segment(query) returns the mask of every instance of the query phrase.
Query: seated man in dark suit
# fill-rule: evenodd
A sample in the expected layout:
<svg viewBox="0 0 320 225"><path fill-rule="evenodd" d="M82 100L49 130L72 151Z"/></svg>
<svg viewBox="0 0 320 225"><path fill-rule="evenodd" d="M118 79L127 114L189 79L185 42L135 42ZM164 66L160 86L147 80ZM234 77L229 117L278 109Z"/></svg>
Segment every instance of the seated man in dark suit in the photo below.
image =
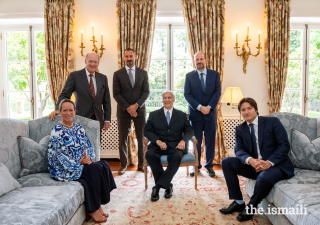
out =
<svg viewBox="0 0 320 225"><path fill-rule="evenodd" d="M160 109L150 113L144 129L144 134L151 142L148 147L148 150L146 154L146 159L152 170L155 181L155 185L152 190L151 201L157 201L159 198L159 192L160 188L166 189L165 194L165 198L171 198L173 189L171 182L173 177L179 168L185 147L186 142L193 136L193 129L185 113L172 107L175 100L175 96L173 92L169 91L165 91L162 95L163 99L162 101L164 106ZM168 165L167 169L164 171L159 158L163 155L167 155Z"/></svg>
<svg viewBox="0 0 320 225"><path fill-rule="evenodd" d="M235 153L236 157L228 157L222 160L222 169L225 177L229 192L229 198L234 200L228 207L220 209L220 213L229 214L236 212L242 212L237 216L237 220L244 221L250 220L253 216L253 213L260 202L268 195L274 184L281 180L291 178L294 174L293 164L288 156L290 146L285 128L281 123L278 118L272 117L266 117L258 116L258 111L257 104L253 98L243 98L238 105L238 109L245 121L236 128L235 139ZM251 179L255 179L256 183L253 194L247 206L245 206L239 184L238 175Z"/></svg>

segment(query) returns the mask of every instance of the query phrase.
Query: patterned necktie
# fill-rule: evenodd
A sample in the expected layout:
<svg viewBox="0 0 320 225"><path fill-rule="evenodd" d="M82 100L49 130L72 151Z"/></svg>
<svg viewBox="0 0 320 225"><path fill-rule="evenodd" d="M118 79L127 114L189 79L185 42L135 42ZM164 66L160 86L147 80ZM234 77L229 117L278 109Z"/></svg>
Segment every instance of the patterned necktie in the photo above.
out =
<svg viewBox="0 0 320 225"><path fill-rule="evenodd" d="M203 90L204 91L205 91L205 87L203 75L204 75L204 73L200 73L200 78L201 76L200 80Z"/></svg>
<svg viewBox="0 0 320 225"><path fill-rule="evenodd" d="M170 124L170 114L168 110L166 116L166 117L168 125Z"/></svg>
<svg viewBox="0 0 320 225"><path fill-rule="evenodd" d="M134 81L132 71L132 69L129 69L129 77L132 87L134 87Z"/></svg>
<svg viewBox="0 0 320 225"><path fill-rule="evenodd" d="M253 150L253 154L252 157L256 159L258 159L258 152L257 148L256 139L254 127L254 124L253 123L249 124L249 125L251 129L251 138Z"/></svg>
<svg viewBox="0 0 320 225"><path fill-rule="evenodd" d="M90 74L89 77L90 75L90 89L93 97L95 100L95 91L92 77L94 75Z"/></svg>

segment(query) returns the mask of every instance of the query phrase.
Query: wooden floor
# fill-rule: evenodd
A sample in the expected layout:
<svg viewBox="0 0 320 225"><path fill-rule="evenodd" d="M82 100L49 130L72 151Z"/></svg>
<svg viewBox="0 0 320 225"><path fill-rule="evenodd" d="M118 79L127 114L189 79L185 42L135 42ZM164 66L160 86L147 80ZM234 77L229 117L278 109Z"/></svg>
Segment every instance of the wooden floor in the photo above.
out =
<svg viewBox="0 0 320 225"><path fill-rule="evenodd" d="M120 163L119 159L102 159L107 161L110 167L111 171L118 171L120 168ZM137 170L137 166L139 165L135 164L133 165L131 165L127 167L127 171L135 171ZM219 165L214 165L213 170L221 170L221 166ZM201 161L202 165L206 164L205 163L205 161ZM202 167L201 171L205 171L205 169L206 168Z"/></svg>

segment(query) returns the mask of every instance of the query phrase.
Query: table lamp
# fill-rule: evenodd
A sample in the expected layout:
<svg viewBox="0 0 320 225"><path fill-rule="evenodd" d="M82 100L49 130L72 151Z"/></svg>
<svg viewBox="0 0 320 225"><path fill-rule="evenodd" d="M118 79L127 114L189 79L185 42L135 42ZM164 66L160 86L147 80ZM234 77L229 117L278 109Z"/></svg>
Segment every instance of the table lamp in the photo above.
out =
<svg viewBox="0 0 320 225"><path fill-rule="evenodd" d="M223 95L221 102L224 103L225 103L233 109L237 109L238 108L238 104L243 97L243 95L240 88L238 87L227 87ZM241 114L240 112L240 117L239 124L241 124Z"/></svg>

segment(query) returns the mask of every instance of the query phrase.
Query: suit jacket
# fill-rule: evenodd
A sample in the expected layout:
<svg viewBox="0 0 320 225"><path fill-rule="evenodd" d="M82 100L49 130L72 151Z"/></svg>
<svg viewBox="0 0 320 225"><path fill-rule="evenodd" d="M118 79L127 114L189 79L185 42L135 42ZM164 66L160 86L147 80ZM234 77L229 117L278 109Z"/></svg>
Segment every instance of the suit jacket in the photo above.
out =
<svg viewBox="0 0 320 225"><path fill-rule="evenodd" d="M188 109L189 117L191 121L199 121L203 119L209 121L216 120L217 114L216 107L220 98L221 94L221 89L220 74L213 70L207 68L207 72L205 86L206 84L205 91L203 91L202 87L197 70L191 72L186 75L184 87L184 94L185 98L188 103ZM199 104L206 106L210 105L211 107L209 114L203 115L197 108Z"/></svg>
<svg viewBox="0 0 320 225"><path fill-rule="evenodd" d="M107 77L101 73L95 72L97 91L95 99L93 97L90 88L85 69L84 69L70 73L68 77L64 87L58 99L56 106L56 110L58 110L60 102L65 98L70 99L73 92L75 96L76 114L90 119L94 110L96 118L100 123L101 128L103 127L104 121L111 121L111 107L110 96Z"/></svg>
<svg viewBox="0 0 320 225"><path fill-rule="evenodd" d="M137 112L138 116L146 116L145 102L150 94L149 88L148 75L146 71L136 67L135 72L135 82L134 87L132 87L128 74L125 68L123 68L115 72L113 78L113 96L117 103L117 117L131 117L129 113L126 111L129 106L136 103L139 105Z"/></svg>
<svg viewBox="0 0 320 225"><path fill-rule="evenodd" d="M288 155L290 150L290 146L287 134L285 129L278 118L274 117L266 117L258 116L258 137L260 153L264 161L268 160L278 167L287 174L288 178L292 177L294 174L294 168L292 163ZM244 164L246 159L253 156L253 150L250 131L246 121L240 125L236 127L235 142L235 154L238 159Z"/></svg>
<svg viewBox="0 0 320 225"><path fill-rule="evenodd" d="M148 147L150 149L161 149L156 143L157 139L167 144L167 148L175 149L181 140L183 140L187 143L193 135L193 129L187 117L186 113L183 112L174 108L171 117L170 124L168 125L167 121L165 116L163 107L150 113L147 121L145 126L144 133L145 137L149 139L151 142Z"/></svg>

